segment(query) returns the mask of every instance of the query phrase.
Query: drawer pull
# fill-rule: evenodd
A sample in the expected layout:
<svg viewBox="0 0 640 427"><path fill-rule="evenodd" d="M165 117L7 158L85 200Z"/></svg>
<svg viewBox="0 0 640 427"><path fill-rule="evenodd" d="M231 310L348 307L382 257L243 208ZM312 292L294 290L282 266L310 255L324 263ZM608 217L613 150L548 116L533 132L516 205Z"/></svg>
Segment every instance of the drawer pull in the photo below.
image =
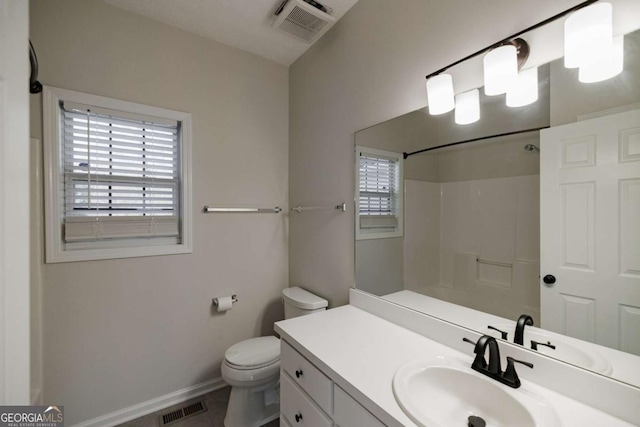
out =
<svg viewBox="0 0 640 427"><path fill-rule="evenodd" d="M296 370L295 372L296 378L299 378L303 376L303 371L301 370Z"/></svg>
<svg viewBox="0 0 640 427"><path fill-rule="evenodd" d="M303 417L302 418L302 414L295 414L295 418L296 422L300 422L301 421Z"/></svg>

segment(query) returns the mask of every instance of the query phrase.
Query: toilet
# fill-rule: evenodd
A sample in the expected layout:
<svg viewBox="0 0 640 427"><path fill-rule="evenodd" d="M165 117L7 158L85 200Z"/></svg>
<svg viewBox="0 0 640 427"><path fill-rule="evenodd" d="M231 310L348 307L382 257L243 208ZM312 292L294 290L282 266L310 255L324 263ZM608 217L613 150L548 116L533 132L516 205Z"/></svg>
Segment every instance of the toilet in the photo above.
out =
<svg viewBox="0 0 640 427"><path fill-rule="evenodd" d="M231 346L225 353L225 359L221 367L223 379L232 387L224 423L224 427L259 427L279 417L280 413L279 396L280 352L280 340L273 336L269 336L245 340ZM285 319L288 319L325 310L328 305L327 301L299 287L292 287L282 290L283 298Z"/></svg>

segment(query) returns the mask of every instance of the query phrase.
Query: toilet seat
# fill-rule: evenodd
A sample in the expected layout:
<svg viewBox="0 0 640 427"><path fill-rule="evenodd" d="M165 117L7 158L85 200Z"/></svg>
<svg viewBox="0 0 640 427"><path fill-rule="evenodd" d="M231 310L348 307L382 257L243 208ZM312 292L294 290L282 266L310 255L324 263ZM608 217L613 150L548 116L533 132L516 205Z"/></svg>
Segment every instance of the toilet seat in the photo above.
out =
<svg viewBox="0 0 640 427"><path fill-rule="evenodd" d="M249 369L237 369L226 361L222 364L221 371L223 379L231 385L247 387L254 386L277 379L279 377L280 369L280 359L271 364L257 368Z"/></svg>
<svg viewBox="0 0 640 427"><path fill-rule="evenodd" d="M225 353L225 363L230 367L239 370L253 370L269 366L280 360L280 340L273 336L254 338L243 341L231 346Z"/></svg>

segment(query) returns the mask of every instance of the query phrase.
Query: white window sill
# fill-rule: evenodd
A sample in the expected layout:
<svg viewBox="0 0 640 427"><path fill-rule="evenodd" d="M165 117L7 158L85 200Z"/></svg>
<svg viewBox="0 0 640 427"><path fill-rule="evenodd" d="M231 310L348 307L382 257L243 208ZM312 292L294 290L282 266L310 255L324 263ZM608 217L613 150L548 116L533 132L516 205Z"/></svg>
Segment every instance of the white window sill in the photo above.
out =
<svg viewBox="0 0 640 427"><path fill-rule="evenodd" d="M46 263L56 263L112 259L141 257L184 254L193 253L192 248L183 244L144 246L140 246L122 247L122 242L116 242L121 247L113 248L87 249L53 251L53 253L48 253Z"/></svg>

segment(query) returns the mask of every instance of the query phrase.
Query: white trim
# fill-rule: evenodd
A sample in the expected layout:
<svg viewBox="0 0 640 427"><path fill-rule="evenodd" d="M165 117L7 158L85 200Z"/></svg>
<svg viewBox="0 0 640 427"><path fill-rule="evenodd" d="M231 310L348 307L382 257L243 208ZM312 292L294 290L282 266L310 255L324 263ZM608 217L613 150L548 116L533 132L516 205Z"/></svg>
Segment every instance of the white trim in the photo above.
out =
<svg viewBox="0 0 640 427"><path fill-rule="evenodd" d="M403 155L404 154L355 145L355 151L355 240L360 240L403 237L404 198ZM397 225L393 231L377 231L373 229L364 230L360 228L359 219L359 201L360 197L359 186L359 161L360 153L364 153L387 158L397 159L398 163L398 190L397 194L398 202L398 208Z"/></svg>
<svg viewBox="0 0 640 427"><path fill-rule="evenodd" d="M108 427L118 425L163 409L168 407L222 388L227 385L222 378L217 378L189 387L131 406L79 423L74 427Z"/></svg>
<svg viewBox="0 0 640 427"><path fill-rule="evenodd" d="M193 253L192 238L192 182L191 115L188 113L124 101L46 86L43 91L43 124L45 184L45 237L46 263L53 263L123 258ZM61 100L97 106L149 116L171 119L181 122L181 139L180 150L181 172L181 212L180 225L182 229L181 244L109 248L102 248L87 250L65 250L62 235L62 213L59 207L59 195L62 190L59 175L61 168L59 141L61 131L60 127L59 104Z"/></svg>
<svg viewBox="0 0 640 427"><path fill-rule="evenodd" d="M577 117L577 121L582 121L617 114L635 110L640 109L640 102L616 107L604 110L580 115Z"/></svg>
<svg viewBox="0 0 640 427"><path fill-rule="evenodd" d="M29 2L0 1L0 94L0 405L28 405L30 401L30 219L29 119L29 94L27 89L28 61L26 53L28 46Z"/></svg>
<svg viewBox="0 0 640 427"><path fill-rule="evenodd" d="M48 92L56 98L56 107L59 100L69 101L82 104L110 109L116 111L122 111L129 112L149 117L165 118L179 121L183 121L189 114L184 112L157 107L121 100L100 96L49 86L44 86L44 93Z"/></svg>

